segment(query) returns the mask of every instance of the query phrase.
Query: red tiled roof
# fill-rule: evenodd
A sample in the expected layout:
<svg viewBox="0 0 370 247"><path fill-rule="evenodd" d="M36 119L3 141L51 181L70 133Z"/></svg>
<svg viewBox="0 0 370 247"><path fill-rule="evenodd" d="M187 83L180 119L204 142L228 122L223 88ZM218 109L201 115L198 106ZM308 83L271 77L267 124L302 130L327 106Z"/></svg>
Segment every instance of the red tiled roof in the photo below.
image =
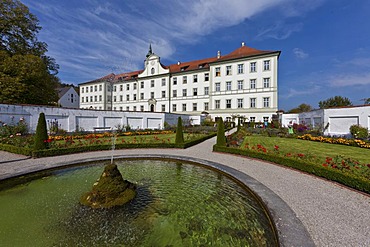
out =
<svg viewBox="0 0 370 247"><path fill-rule="evenodd" d="M242 46L232 52L224 56L221 56L219 60L218 58L218 61L222 61L227 60L241 58L253 56L262 55L277 52L281 53L279 52L281 51L267 51L259 50L246 46Z"/></svg>
<svg viewBox="0 0 370 247"><path fill-rule="evenodd" d="M171 73L176 73L184 71L190 71L200 69L209 68L209 63L216 61L217 59L215 56L214 58L210 58L199 60L187 62L180 62L180 64L173 64L166 67L169 68Z"/></svg>

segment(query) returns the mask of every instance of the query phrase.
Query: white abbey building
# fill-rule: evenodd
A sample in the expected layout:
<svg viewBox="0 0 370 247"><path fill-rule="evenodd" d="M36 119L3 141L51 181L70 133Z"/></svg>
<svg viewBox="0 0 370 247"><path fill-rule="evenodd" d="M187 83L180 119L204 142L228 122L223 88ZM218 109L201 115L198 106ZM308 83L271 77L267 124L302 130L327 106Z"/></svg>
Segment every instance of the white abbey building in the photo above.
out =
<svg viewBox="0 0 370 247"><path fill-rule="evenodd" d="M119 74L110 74L99 79L79 84L80 90L80 108L101 110L167 112L193 115L210 114L212 118L219 117L229 120L234 116L241 116L246 117L246 121L271 121L272 115L278 111L278 59L281 51L263 51L248 47L242 43L241 47L226 55L222 55L219 51L215 57L186 62L181 62L167 66L161 64L160 57L152 52L151 45L145 60L143 70Z"/></svg>

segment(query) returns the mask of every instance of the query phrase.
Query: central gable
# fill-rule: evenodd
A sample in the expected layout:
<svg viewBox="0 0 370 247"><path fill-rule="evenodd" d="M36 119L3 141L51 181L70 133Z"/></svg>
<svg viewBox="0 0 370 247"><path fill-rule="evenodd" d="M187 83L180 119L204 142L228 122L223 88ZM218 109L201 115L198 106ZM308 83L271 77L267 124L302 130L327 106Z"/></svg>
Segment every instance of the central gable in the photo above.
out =
<svg viewBox="0 0 370 247"><path fill-rule="evenodd" d="M167 74L169 73L169 69L165 69L160 62L160 57L154 54L151 54L145 61L145 68L143 72L138 75L139 78L158 75Z"/></svg>

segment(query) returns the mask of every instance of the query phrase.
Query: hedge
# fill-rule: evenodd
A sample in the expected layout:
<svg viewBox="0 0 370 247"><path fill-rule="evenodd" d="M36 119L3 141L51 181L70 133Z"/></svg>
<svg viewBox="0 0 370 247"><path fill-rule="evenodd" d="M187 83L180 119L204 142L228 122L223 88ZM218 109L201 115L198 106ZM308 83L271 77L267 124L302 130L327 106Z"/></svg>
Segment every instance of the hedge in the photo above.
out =
<svg viewBox="0 0 370 247"><path fill-rule="evenodd" d="M0 144L0 150L12 153L19 154L27 156L32 156L32 149L29 148L19 147L7 144Z"/></svg>
<svg viewBox="0 0 370 247"><path fill-rule="evenodd" d="M215 145L213 147L213 151L241 155L259 159L268 161L286 166L321 177L329 180L334 181L347 186L370 194L370 181L364 177L360 177L356 175L339 171L331 168L308 163L302 160L294 159L286 157L282 157L271 154L261 153L249 150L245 150L237 148L222 147Z"/></svg>

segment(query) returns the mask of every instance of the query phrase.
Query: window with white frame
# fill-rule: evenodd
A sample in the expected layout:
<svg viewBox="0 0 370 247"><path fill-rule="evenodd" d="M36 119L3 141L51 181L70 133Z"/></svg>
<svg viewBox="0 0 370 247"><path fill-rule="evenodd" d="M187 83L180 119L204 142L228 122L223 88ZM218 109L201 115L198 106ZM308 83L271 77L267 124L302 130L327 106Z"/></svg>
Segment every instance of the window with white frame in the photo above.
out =
<svg viewBox="0 0 370 247"><path fill-rule="evenodd" d="M84 103L84 97L81 97L82 103Z"/></svg>
<svg viewBox="0 0 370 247"><path fill-rule="evenodd" d="M270 103L269 105L270 101L270 98L268 97L264 97L263 100L263 106L266 108L270 107Z"/></svg>
<svg viewBox="0 0 370 247"><path fill-rule="evenodd" d="M182 96L185 96L183 97L187 96L187 89L183 89L182 92Z"/></svg>
<svg viewBox="0 0 370 247"><path fill-rule="evenodd" d="M137 95L135 94L133 94L133 100L137 100Z"/></svg>
<svg viewBox="0 0 370 247"><path fill-rule="evenodd" d="M251 62L250 65L250 72L256 72L256 62Z"/></svg>
<svg viewBox="0 0 370 247"><path fill-rule="evenodd" d="M102 99L102 95L99 95L99 100L101 103Z"/></svg>
<svg viewBox="0 0 370 247"><path fill-rule="evenodd" d="M208 102L204 102L204 111L208 111L209 109L209 103Z"/></svg>
<svg viewBox="0 0 370 247"><path fill-rule="evenodd" d="M238 64L238 74L243 74L244 72L244 64Z"/></svg>
<svg viewBox="0 0 370 247"><path fill-rule="evenodd" d="M228 66L226 66L226 75L232 75L232 66L230 65Z"/></svg>
<svg viewBox="0 0 370 247"><path fill-rule="evenodd" d="M80 92L84 93L84 87L80 88L83 90Z"/></svg>
<svg viewBox="0 0 370 247"><path fill-rule="evenodd" d="M120 85L120 91L123 91L123 85Z"/></svg>
<svg viewBox="0 0 370 247"><path fill-rule="evenodd" d="M117 88L115 85L113 88L114 93L115 91L116 93Z"/></svg>
<svg viewBox="0 0 370 247"><path fill-rule="evenodd" d="M144 98L144 93L140 93L140 99L143 100Z"/></svg>
<svg viewBox="0 0 370 247"><path fill-rule="evenodd" d="M220 109L220 100L215 100L215 109Z"/></svg>
<svg viewBox="0 0 370 247"><path fill-rule="evenodd" d="M89 87L86 87L86 93L90 92L89 91ZM109 87L108 86L108 88L109 88Z"/></svg>
<svg viewBox="0 0 370 247"><path fill-rule="evenodd" d="M136 90L137 88L137 83L134 83L133 85L133 89Z"/></svg>
<svg viewBox="0 0 370 247"><path fill-rule="evenodd" d="M226 89L227 91L231 91L231 84L232 86L231 81L227 81L229 82L226 82Z"/></svg>
<svg viewBox="0 0 370 247"><path fill-rule="evenodd" d="M123 107L118 108L121 110L119 111L123 111Z"/></svg>
<svg viewBox="0 0 370 247"><path fill-rule="evenodd" d="M126 95L126 101L129 101L130 99L130 95Z"/></svg>
<svg viewBox="0 0 370 247"><path fill-rule="evenodd" d="M93 96L90 96L90 102L93 102Z"/></svg>
<svg viewBox="0 0 370 247"><path fill-rule="evenodd" d="M151 95L151 99L154 99L155 95L154 92L151 92L150 95Z"/></svg>
<svg viewBox="0 0 370 247"><path fill-rule="evenodd" d="M204 76L204 81L207 81L205 82L209 81L209 73L205 73Z"/></svg>
<svg viewBox="0 0 370 247"><path fill-rule="evenodd" d="M250 108L256 108L256 98L250 98Z"/></svg>
<svg viewBox="0 0 370 247"><path fill-rule="evenodd" d="M204 95L209 95L209 87L204 87Z"/></svg>
<svg viewBox="0 0 370 247"><path fill-rule="evenodd" d="M185 103L183 104L182 105L182 111L186 111L187 109L186 110L187 106L186 108L186 103Z"/></svg>
<svg viewBox="0 0 370 247"><path fill-rule="evenodd" d="M198 81L198 75L193 75L193 83L197 83Z"/></svg>
<svg viewBox="0 0 370 247"><path fill-rule="evenodd" d="M102 91L102 85L100 83L99 87L99 91Z"/></svg>
<svg viewBox="0 0 370 247"><path fill-rule="evenodd" d="M133 111L137 111L137 107L135 106L133 106Z"/></svg>
<svg viewBox="0 0 370 247"><path fill-rule="evenodd" d="M256 118L255 117L251 117L249 118L250 122L255 122L256 120Z"/></svg>
<svg viewBox="0 0 370 247"><path fill-rule="evenodd" d="M97 85L94 86L94 91L97 92Z"/></svg>
<svg viewBox="0 0 370 247"><path fill-rule="evenodd" d="M144 82L143 80L140 84L140 86L143 90L144 86Z"/></svg>
<svg viewBox="0 0 370 247"><path fill-rule="evenodd" d="M97 95L94 96L94 101L97 102L98 100L97 99ZM72 104L73 102L73 97L72 99ZM71 94L71 96L72 96L72 95Z"/></svg>
<svg viewBox="0 0 370 247"><path fill-rule="evenodd" d="M130 90L130 85L128 83L126 86L126 90Z"/></svg>
<svg viewBox="0 0 370 247"><path fill-rule="evenodd" d="M264 71L270 70L270 60L265 60L264 63Z"/></svg>
<svg viewBox="0 0 370 247"><path fill-rule="evenodd" d="M172 111L176 112L177 110L177 104L173 104L172 107Z"/></svg>
<svg viewBox="0 0 370 247"><path fill-rule="evenodd" d="M126 111L130 111L130 107L128 106L126 106Z"/></svg>
<svg viewBox="0 0 370 247"><path fill-rule="evenodd" d="M221 71L220 67L216 67L215 70L215 76L217 77L221 76Z"/></svg>
<svg viewBox="0 0 370 247"><path fill-rule="evenodd" d="M197 111L197 103L193 103L193 111Z"/></svg>
<svg viewBox="0 0 370 247"><path fill-rule="evenodd" d="M177 77L174 77L173 80L173 85L177 85Z"/></svg>
<svg viewBox="0 0 370 247"><path fill-rule="evenodd" d="M193 88L193 96L197 96L197 88Z"/></svg>
<svg viewBox="0 0 370 247"><path fill-rule="evenodd" d="M264 88L269 88L270 86L270 78L263 78L264 84Z"/></svg>
<svg viewBox="0 0 370 247"><path fill-rule="evenodd" d="M162 78L162 86L166 86L166 79L164 78Z"/></svg>
<svg viewBox="0 0 370 247"><path fill-rule="evenodd" d="M177 90L173 90L173 97L177 97Z"/></svg>
<svg viewBox="0 0 370 247"><path fill-rule="evenodd" d="M144 106L142 104L140 107L140 111L144 112L142 111L144 111Z"/></svg>
<svg viewBox="0 0 370 247"><path fill-rule="evenodd" d="M269 121L269 117L263 117L263 121L264 123Z"/></svg>
<svg viewBox="0 0 370 247"><path fill-rule="evenodd" d="M245 81L242 80L238 80L238 90L243 90L244 86L243 84L245 84L243 82Z"/></svg>
<svg viewBox="0 0 370 247"><path fill-rule="evenodd" d="M166 91L162 91L162 98L165 98L166 96Z"/></svg>
<svg viewBox="0 0 370 247"><path fill-rule="evenodd" d="M155 81L153 80L151 80L151 86L152 88L155 87Z"/></svg>
<svg viewBox="0 0 370 247"><path fill-rule="evenodd" d="M256 87L256 79L250 79L250 89L255 89Z"/></svg>
<svg viewBox="0 0 370 247"><path fill-rule="evenodd" d="M165 106L165 104L162 104L161 107L161 111L164 112L166 111Z"/></svg>
<svg viewBox="0 0 370 247"><path fill-rule="evenodd" d="M243 108L243 99L242 98L237 100L238 108Z"/></svg>
<svg viewBox="0 0 370 247"><path fill-rule="evenodd" d="M153 75L155 73L155 69L153 67L151 70L151 74Z"/></svg>
<svg viewBox="0 0 370 247"><path fill-rule="evenodd" d="M220 83L218 82L219 83L215 83L215 91L218 92L220 91Z"/></svg>
<svg viewBox="0 0 370 247"><path fill-rule="evenodd" d="M90 86L90 92L93 92L93 86Z"/></svg>
<svg viewBox="0 0 370 247"><path fill-rule="evenodd" d="M183 76L183 84L187 84L187 76Z"/></svg>
<svg viewBox="0 0 370 247"><path fill-rule="evenodd" d="M123 99L123 95L120 95L120 100L122 103Z"/></svg>
<svg viewBox="0 0 370 247"><path fill-rule="evenodd" d="M229 109L231 108L231 99L226 99L226 108Z"/></svg>

